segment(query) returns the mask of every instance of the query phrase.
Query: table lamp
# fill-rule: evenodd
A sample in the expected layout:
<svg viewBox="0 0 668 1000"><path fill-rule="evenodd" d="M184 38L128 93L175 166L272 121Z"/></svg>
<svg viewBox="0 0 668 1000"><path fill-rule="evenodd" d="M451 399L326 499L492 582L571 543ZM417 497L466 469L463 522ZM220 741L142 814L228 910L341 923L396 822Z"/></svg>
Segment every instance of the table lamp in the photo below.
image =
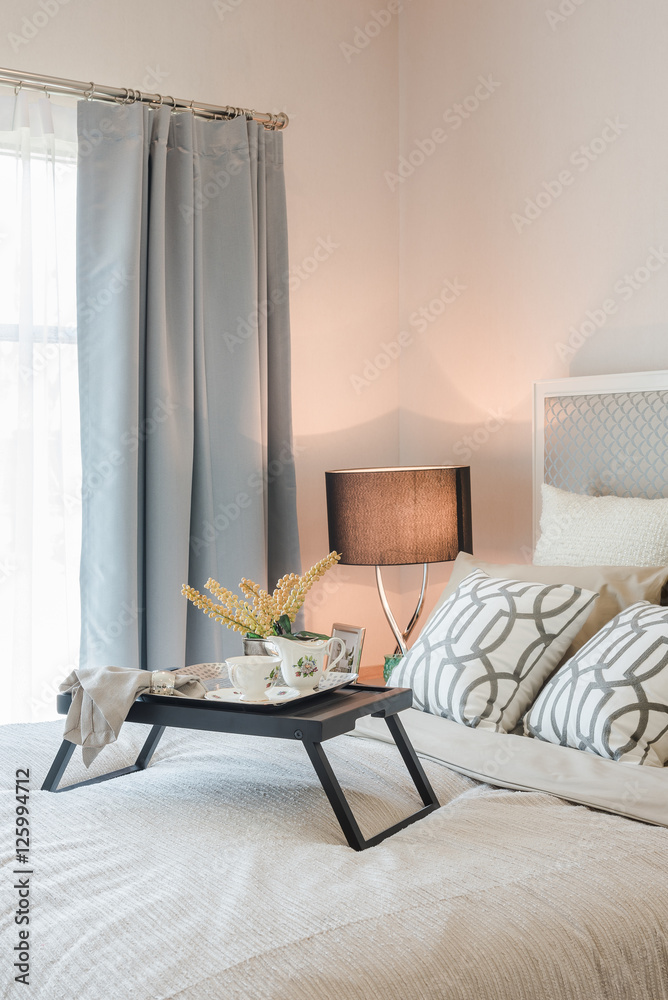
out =
<svg viewBox="0 0 668 1000"><path fill-rule="evenodd" d="M459 551L472 552L470 489L470 466L444 466L440 467L405 467L338 470L325 472L329 534L329 548L341 553L340 565L375 565L377 586L382 606L397 643L397 652L406 653L408 639L419 618L425 598L429 563L454 560ZM415 610L406 628L400 630L389 605L383 584L381 566L423 564L422 586Z"/></svg>

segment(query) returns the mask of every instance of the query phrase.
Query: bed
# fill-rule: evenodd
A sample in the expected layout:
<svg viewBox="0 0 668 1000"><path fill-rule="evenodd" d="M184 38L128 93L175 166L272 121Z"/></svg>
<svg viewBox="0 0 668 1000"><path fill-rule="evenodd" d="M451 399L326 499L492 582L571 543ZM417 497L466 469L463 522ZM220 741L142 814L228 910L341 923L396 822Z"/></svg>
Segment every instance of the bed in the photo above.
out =
<svg viewBox="0 0 668 1000"><path fill-rule="evenodd" d="M0 730L4 879L2 929L5 960L1 997L18 995L11 968L21 926L15 922L19 895L14 843L16 769L30 769L30 860L30 995L45 1000L431 1000L656 1000L668 997L668 769L632 766L545 742L540 766L524 758L527 737L474 729L412 708L401 715L442 808L362 854L349 849L301 745L267 739L176 730L166 732L148 770L56 795L38 791L61 739L62 722L9 726ZM380 737L379 720L367 720L354 735L330 741L327 751L366 836L416 808L399 754ZM653 373L638 389L638 377L597 386L591 380L539 386L535 395L543 416L556 399L637 393L668 396L668 373ZM143 726L127 726L86 773L78 754L67 771L68 784L129 763L147 736ZM600 466L589 481L580 480L575 492L600 492ZM629 486L607 475L604 487L621 495ZM554 422L536 428L552 450ZM568 437L567 464L573 466L573 440ZM541 482L550 467L540 451ZM596 808L583 804L597 792Z"/></svg>

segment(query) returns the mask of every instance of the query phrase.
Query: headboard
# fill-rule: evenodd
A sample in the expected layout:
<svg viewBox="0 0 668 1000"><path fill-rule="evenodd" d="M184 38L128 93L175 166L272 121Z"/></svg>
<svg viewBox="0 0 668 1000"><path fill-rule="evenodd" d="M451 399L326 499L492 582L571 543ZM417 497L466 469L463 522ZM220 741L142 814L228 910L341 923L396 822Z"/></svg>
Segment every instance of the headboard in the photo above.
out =
<svg viewBox="0 0 668 1000"><path fill-rule="evenodd" d="M561 489L579 493L655 498L668 496L668 370L582 377L536 382L534 388L533 513L534 547L538 538L541 506L541 484L545 482Z"/></svg>

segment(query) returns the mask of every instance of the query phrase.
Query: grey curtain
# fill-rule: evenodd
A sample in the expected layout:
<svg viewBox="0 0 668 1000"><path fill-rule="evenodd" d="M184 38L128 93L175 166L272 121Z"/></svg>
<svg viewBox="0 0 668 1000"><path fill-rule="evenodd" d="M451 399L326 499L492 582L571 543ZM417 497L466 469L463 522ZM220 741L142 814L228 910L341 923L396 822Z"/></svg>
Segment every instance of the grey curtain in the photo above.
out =
<svg viewBox="0 0 668 1000"><path fill-rule="evenodd" d="M208 619L179 593L185 581L202 591L209 575L234 590L242 575L271 586L285 572L300 571L291 426L287 235L281 135L243 118L218 123L141 105L116 106L83 100L79 105L78 226L78 321L82 454L83 529L81 567L82 638L81 662L159 669L212 660L241 651L241 637Z"/></svg>

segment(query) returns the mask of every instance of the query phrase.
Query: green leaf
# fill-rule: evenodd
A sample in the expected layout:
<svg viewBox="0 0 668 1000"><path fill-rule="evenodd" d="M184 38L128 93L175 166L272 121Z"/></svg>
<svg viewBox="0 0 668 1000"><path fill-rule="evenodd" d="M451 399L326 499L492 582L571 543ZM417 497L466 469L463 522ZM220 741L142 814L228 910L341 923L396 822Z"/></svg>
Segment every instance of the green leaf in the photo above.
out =
<svg viewBox="0 0 668 1000"><path fill-rule="evenodd" d="M284 636L287 638L292 638L291 623L288 614L284 614L279 617L278 621L273 622L274 633L280 636Z"/></svg>

